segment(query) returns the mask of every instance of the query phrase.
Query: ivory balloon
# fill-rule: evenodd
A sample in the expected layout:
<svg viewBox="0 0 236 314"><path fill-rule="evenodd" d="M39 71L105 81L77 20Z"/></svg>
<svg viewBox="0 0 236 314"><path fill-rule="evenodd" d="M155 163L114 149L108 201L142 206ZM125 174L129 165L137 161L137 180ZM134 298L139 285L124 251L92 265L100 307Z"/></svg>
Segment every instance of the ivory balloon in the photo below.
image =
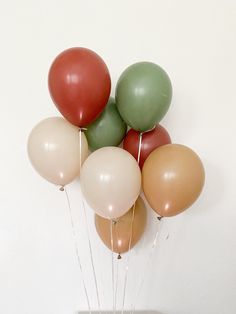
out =
<svg viewBox="0 0 236 314"><path fill-rule="evenodd" d="M96 213L103 217L112 219L124 215L135 202L139 195L141 187L141 173L138 164L132 155L123 149L116 147L103 147L92 153L85 162L81 170L81 188L85 198L90 207L94 209Z"/></svg>
<svg viewBox="0 0 236 314"><path fill-rule="evenodd" d="M205 176L203 164L197 154L189 148L183 145L175 144L170 144L159 147L152 152L144 163L142 174L143 184L143 190L147 200L152 208L161 216L172 216L180 213L192 205L201 193L204 183Z"/></svg>
<svg viewBox="0 0 236 314"><path fill-rule="evenodd" d="M146 210L145 205L141 197L139 197L136 202L126 214L118 219L116 223L112 225L113 245L113 251L119 254L129 251L129 245L131 233L131 226L132 228L131 249L139 241L144 232L146 226L147 214ZM105 245L112 251L111 238L111 232L110 228L111 220L102 217L98 215L95 215L95 224L97 232ZM133 208L134 210L134 221L133 218ZM132 219L133 221L133 227L132 224Z"/></svg>
<svg viewBox="0 0 236 314"><path fill-rule="evenodd" d="M52 117L44 120L34 127L28 139L28 153L30 161L37 172L45 179L54 184L64 186L71 182L79 175L80 169L80 150L79 129L75 126L71 124L61 117ZM82 132L81 137L81 162L83 163L88 153L88 144L85 136Z"/></svg>

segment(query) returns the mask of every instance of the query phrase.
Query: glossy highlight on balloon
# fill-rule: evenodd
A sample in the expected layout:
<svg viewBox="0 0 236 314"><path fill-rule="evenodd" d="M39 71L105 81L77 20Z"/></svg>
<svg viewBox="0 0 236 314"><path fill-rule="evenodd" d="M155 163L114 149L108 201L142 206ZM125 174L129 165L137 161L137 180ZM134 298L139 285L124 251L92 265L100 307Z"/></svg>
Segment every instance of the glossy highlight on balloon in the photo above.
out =
<svg viewBox="0 0 236 314"><path fill-rule="evenodd" d="M110 94L111 86L111 81L108 69L101 57L91 50L86 48L76 47L65 50L60 54L59 54L53 62L49 71L48 80L48 85L51 96L58 109L65 118L71 123L80 127L84 127L96 119L106 105Z"/></svg>
<svg viewBox="0 0 236 314"><path fill-rule="evenodd" d="M43 120L34 127L29 136L28 141L28 155L32 165L41 176L48 181L57 185L65 186L71 182L77 177L79 176L80 170L80 159L83 164L88 154L88 146L86 138L82 132L81 137L81 147L80 149L79 133L79 129L61 117L52 117ZM81 156L79 155L81 150Z"/></svg>
<svg viewBox="0 0 236 314"><path fill-rule="evenodd" d="M138 242L141 238L145 230L147 219L147 213L144 202L140 196L136 202L125 215L112 222L113 247L113 251L119 254L126 253L129 249L129 243L131 248L133 248ZM95 215L95 224L97 232L104 244L112 251L111 242L111 221L102 217L98 215ZM133 209L134 211L134 220L133 217ZM132 237L131 234L131 226L132 228Z"/></svg>
<svg viewBox="0 0 236 314"><path fill-rule="evenodd" d="M138 165L133 156L123 149L116 147L105 147L97 150L88 157L82 166L80 179L82 192L89 206L99 215L105 218L112 219L120 217L126 213L135 202L140 193L141 185L141 173Z"/></svg>
<svg viewBox="0 0 236 314"><path fill-rule="evenodd" d="M204 184L205 174L203 165L197 154L189 148L183 145L177 144L170 144L168 145L162 146L154 150L145 161L142 172L142 180L143 190L146 198L151 207L161 216L173 216L180 213L192 205L200 195Z"/></svg>
<svg viewBox="0 0 236 314"><path fill-rule="evenodd" d="M149 155L154 149L163 145L169 144L171 143L171 139L166 129L160 125L157 125L153 130L143 133L142 132L141 139L140 138L140 132L130 129L126 135L123 142L123 148L132 154L136 160L138 160L139 150L139 145L140 147L139 165L141 169L142 168L145 161Z"/></svg>

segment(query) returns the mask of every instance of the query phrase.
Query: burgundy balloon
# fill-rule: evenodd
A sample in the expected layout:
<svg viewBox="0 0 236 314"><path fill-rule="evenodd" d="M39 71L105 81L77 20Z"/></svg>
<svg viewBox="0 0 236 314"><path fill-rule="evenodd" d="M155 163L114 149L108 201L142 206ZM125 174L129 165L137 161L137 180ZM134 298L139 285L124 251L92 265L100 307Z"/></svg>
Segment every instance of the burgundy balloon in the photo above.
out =
<svg viewBox="0 0 236 314"><path fill-rule="evenodd" d="M139 165L141 169L142 168L145 161L151 152L158 147L164 145L169 144L171 143L171 139L166 129L160 125L157 125L153 130L143 133L142 136ZM123 148L133 155L136 160L138 160L138 156L140 137L140 132L130 129L124 139L123 144Z"/></svg>
<svg viewBox="0 0 236 314"><path fill-rule="evenodd" d="M61 113L68 121L77 126L83 127L95 120L105 107L109 97L111 88L111 81L108 69L101 57L94 52L86 48L74 47L76 48L71 48L59 54L53 62L49 71L48 80L49 91L55 104Z"/></svg>

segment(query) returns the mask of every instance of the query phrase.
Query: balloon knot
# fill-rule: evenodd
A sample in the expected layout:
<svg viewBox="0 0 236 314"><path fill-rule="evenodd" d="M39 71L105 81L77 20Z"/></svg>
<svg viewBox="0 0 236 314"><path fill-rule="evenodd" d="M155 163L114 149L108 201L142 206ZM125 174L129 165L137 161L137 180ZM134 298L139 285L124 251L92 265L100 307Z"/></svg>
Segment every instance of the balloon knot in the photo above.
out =
<svg viewBox="0 0 236 314"><path fill-rule="evenodd" d="M65 191L64 186L61 186L59 190L62 191L64 191L64 189Z"/></svg>
<svg viewBox="0 0 236 314"><path fill-rule="evenodd" d="M117 223L117 221L116 220L112 220L113 225L116 225Z"/></svg>
<svg viewBox="0 0 236 314"><path fill-rule="evenodd" d="M143 134L146 133L153 131L156 127L156 125L153 126L153 127L147 130L142 132Z"/></svg>
<svg viewBox="0 0 236 314"><path fill-rule="evenodd" d="M122 257L119 253L117 257L118 260L122 259Z"/></svg>
<svg viewBox="0 0 236 314"><path fill-rule="evenodd" d="M157 218L160 222L163 217L164 216L162 216L157 216Z"/></svg>
<svg viewBox="0 0 236 314"><path fill-rule="evenodd" d="M86 129L88 128L83 127L79 127L79 131L83 132L88 130Z"/></svg>

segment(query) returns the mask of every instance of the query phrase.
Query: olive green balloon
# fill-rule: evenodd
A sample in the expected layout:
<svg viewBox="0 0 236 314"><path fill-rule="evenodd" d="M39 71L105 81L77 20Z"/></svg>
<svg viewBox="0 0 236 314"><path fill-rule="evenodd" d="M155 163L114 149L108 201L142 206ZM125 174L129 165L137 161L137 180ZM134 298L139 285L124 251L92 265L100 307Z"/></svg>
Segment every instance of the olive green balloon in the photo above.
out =
<svg viewBox="0 0 236 314"><path fill-rule="evenodd" d="M88 142L90 149L93 151L106 146L118 146L122 141L126 133L127 129L127 125L122 119L117 109L114 98L110 97L105 109L97 119L91 124L87 128L85 132Z"/></svg>
<svg viewBox="0 0 236 314"><path fill-rule="evenodd" d="M159 66L150 62L139 62L130 66L123 72L118 81L116 89L116 104L121 116L127 124L135 130L143 132L152 129L163 118L170 106L172 95L172 87L171 82L166 72Z"/></svg>

